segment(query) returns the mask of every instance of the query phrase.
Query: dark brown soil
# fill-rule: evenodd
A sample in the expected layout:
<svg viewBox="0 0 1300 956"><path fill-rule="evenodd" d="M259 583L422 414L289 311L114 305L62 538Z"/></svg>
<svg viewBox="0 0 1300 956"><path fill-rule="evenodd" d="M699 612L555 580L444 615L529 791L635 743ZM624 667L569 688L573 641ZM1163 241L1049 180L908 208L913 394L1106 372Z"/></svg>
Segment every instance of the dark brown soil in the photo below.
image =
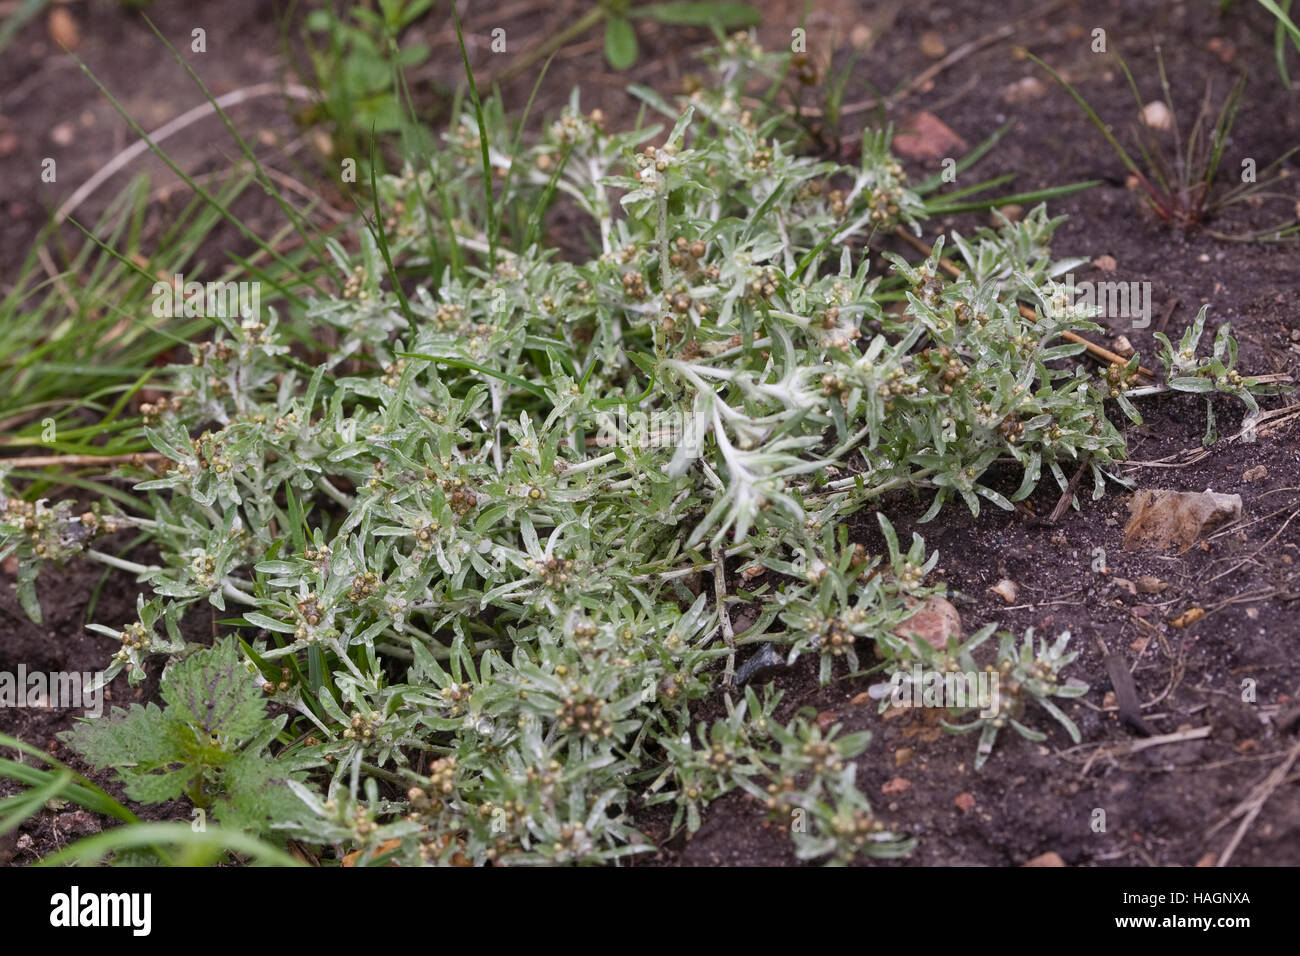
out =
<svg viewBox="0 0 1300 956"><path fill-rule="evenodd" d="M103 669L118 646L114 640L84 629L88 621L122 628L136 619L136 588L130 575L105 569L91 562L79 561L39 585L44 620L39 626L30 621L16 600L11 575L0 573L0 671L14 674L21 663L28 672L97 672ZM0 864L24 865L104 827L104 820L69 803L47 808L17 830L0 836ZM122 799L121 789L111 782L111 773L96 773L56 739L57 733L69 729L84 712L59 709L5 707L0 710L0 732L14 736L53 755ZM140 701L157 700L157 674L133 689L123 674L104 690L103 711ZM189 808L178 803L156 806L130 806L140 818L189 820ZM0 779L0 797L17 792L17 788L9 779ZM187 626L191 637L201 637L201 625L193 615ZM36 765L34 757L24 761Z"/></svg>
<svg viewBox="0 0 1300 956"><path fill-rule="evenodd" d="M902 496L882 503L903 537L917 529L942 557L934 578L946 582L968 633L987 623L1052 635L1068 628L1081 655L1067 673L1091 684L1089 695L1065 706L1084 736L1078 747L1045 715L1037 723L1050 737L1036 745L1005 731L983 771L973 771L974 739L946 734L931 717L881 718L873 704L852 704L870 680L843 678L819 689L811 659L778 676L785 716L804 706L874 734L857 779L883 819L921 839L916 854L893 865L1019 865L1050 850L1070 865L1195 865L1222 855L1241 819L1228 816L1298 743L1293 711L1300 697L1300 425L1294 416L1250 442L1225 440L1203 450L1204 401L1179 395L1143 401L1144 426L1124 426L1133 462L1123 472L1139 486L1241 493L1244 518L1184 553L1131 553L1120 549L1127 495L1115 485L1096 503L1085 481L1080 505L1052 527L989 507L976 520L952 507L931 525L915 525L929 500ZM917 110L930 110L973 146L1012 116L1017 123L996 150L957 184L1017 171L1016 191L1096 177L1105 185L1051 203L1052 212L1068 214L1052 250L1057 256L1114 257L1116 279L1152 282L1154 323L1144 331L1113 324L1146 357L1168 308L1167 333L1176 341L1203 303L1210 306L1210 326L1230 319L1241 344L1243 372L1300 374L1300 253L1295 245L1232 243L1167 230L1142 212L1119 161L1071 98L1015 50L1025 46L1067 74L1123 138L1135 110L1111 58L1090 53L1091 31L1100 26L1129 62L1147 99L1156 97L1154 44L1161 44L1181 122L1188 124L1208 77L1221 96L1243 66L1252 69L1245 101L1227 150L1225 171L1252 157L1260 167L1300 141L1300 92L1284 90L1273 66L1269 19L1249 3L1222 20L1202 3L1072 3L1018 25L1014 35L966 56L885 114L897 126ZM851 104L896 88L936 62L922 50L922 35L934 31L950 52L1039 5L1022 0L991 4L818 2L807 26L810 54L847 53L854 26L872 25L878 38L855 66L844 100ZM6 90L35 69L47 78L4 106L6 129L21 131L21 162L38 166L51 125L90 110L98 118L60 172L58 195L64 195L123 145L116 121L73 69L52 63L39 26L28 26L0 68ZM74 564L64 578L41 583L50 621L34 629L16 606L8 577L0 591L0 668L95 669L108 657L112 643L82 630L84 607L100 571ZM647 863L663 865L794 865L789 837L747 798L735 794L713 804L693 838L669 837L663 816L645 812L638 821L665 848ZM583 82L585 104L626 116L625 81L643 82L670 92L692 65L681 32L642 31L642 60L631 76L608 76L594 34L558 57L533 110L542 112ZM115 60L114 44L154 42L114 6L71 4L88 18L84 55L112 87L158 98L172 115L200 99L161 56ZM209 56L209 68L228 71L231 88L277 74L275 24L258 3L225 3L209 25L209 50L231 42L243 58ZM1234 865L1300 865L1300 808L1294 771L1265 804L1230 859ZM1163 735L1208 726L1208 737L1124 752L1137 739L1109 702L1103 647L1130 662L1145 720ZM51 811L0 843L0 861L27 862L99 823ZM10 263L25 251L47 205L10 177L0 178L0 207L27 206L0 231L0 251ZM566 23L575 6L563 3L503 9L509 34L531 39ZM0 711L0 728L44 748L69 721L61 713ZM135 589L126 576L113 575L94 616L100 623L121 624L132 616ZM787 42L801 6L772 1L761 34L769 46ZM458 67L453 39L438 25L430 82L454 83ZM1044 80L1045 92L1027 105L1007 105L1001 95L1008 85L1029 75ZM170 37L188 31L190 16L159 4L156 18ZM1215 404L1221 435L1237 433L1242 407L1224 400ZM1264 221L1269 210L1249 209L1216 225L1228 231ZM1123 584L1147 574L1169 585L1159 594L1131 594ZM1019 585L1017 603L1009 606L987 588L1004 576ZM854 527L857 539L878 550L874 518L864 514ZM875 113L849 115L841 147L850 150L854 124L878 122ZM971 232L985 217L968 216L929 225ZM532 78L507 84L509 103L523 105ZM478 5L467 17L469 32L497 25ZM1047 486L1029 505L1041 517L1057 500ZM1230 64L1209 48L1213 38L1236 45ZM1183 628L1172 622L1193 607L1207 613ZM1092 571L1096 548L1105 548L1106 574ZM476 68L490 65L490 53L471 47ZM1255 681L1255 703L1241 701L1246 679ZM939 164L908 163L919 178ZM1094 830L1097 809L1105 810L1105 832ZM1079 280L1102 275L1083 265ZM1296 166L1286 187L1294 202ZM1267 476L1246 480L1261 465Z"/></svg>

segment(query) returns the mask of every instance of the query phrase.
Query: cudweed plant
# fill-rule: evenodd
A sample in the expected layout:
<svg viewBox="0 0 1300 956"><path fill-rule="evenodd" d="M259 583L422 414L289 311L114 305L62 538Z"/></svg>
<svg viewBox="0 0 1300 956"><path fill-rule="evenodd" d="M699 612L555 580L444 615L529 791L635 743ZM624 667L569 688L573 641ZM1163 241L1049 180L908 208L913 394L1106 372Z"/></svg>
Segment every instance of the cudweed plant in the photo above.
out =
<svg viewBox="0 0 1300 956"><path fill-rule="evenodd" d="M34 580L41 564L84 554L133 572L153 591L109 671L140 681L157 656L186 656L179 617L205 602L226 612L266 696L294 717L275 734L318 770L286 784L299 801L273 823L279 833L408 863L588 863L614 861L650 847L631 821L634 804L671 803L676 825L695 829L708 802L739 787L789 822L800 857L837 860L903 853L911 846L874 817L853 776L868 737L775 717L778 698L748 689L716 722L702 726L692 708L717 689L737 648L762 642L819 659L821 680L858 671L872 648L892 669L910 665L914 651L889 636L926 593L934 561L918 535L905 552L882 515L885 555L849 541L846 519L901 488L933 495L926 521L951 503L1006 508L1086 462L1100 492L1125 443L1106 415L1117 388L1082 364L1063 332L1095 329L1087 316L1045 307L1068 264L1050 260L1051 221L1041 208L1015 223L954 242L970 269L957 281L938 273L942 244L920 265L893 256L891 275L873 274L862 248L884 229L918 227L925 210L881 134L869 134L855 167L798 156L789 122L745 97L751 78L780 78L784 63L739 34L711 54L717 80L673 104L640 92L670 122L617 132L574 100L534 145L512 153L500 109L466 111L427 162L376 181L382 228L328 244L347 283L309 305L306 322L333 330L339 347L313 367L291 356L276 314L225 320L168 379L171 397L148 410L142 432L165 460L156 468L125 467L153 518L123 514L108 500L77 518L68 504L0 500L0 555L17 554L28 612L38 612ZM593 256L559 256L540 231L541 214L557 198L589 218ZM1045 709L1067 655L1018 656L997 657ZM681 425L675 441L596 440L618 409ZM161 557L146 567L93 548L104 533L125 527L147 533ZM516 229L484 208L483 176L493 176L499 208L533 210ZM738 598L740 571L758 567L776 581ZM742 599L758 608L756 621L735 634L730 607ZM994 488L993 466L1010 464L1021 478L1009 495ZM426 281L397 288L389 262ZM1039 306L1036 323L1021 316L1019 302Z"/></svg>
<svg viewBox="0 0 1300 956"><path fill-rule="evenodd" d="M1087 693L1088 685L1073 680L1061 681L1059 672L1078 656L1078 651L1066 652L1071 633L1064 632L1050 645L1042 638L1035 647L1032 627L1018 646L1014 634L1001 634L996 663L985 667L998 673L1000 680L1001 707L998 714L991 717L981 717L971 724L956 726L958 733L979 728L980 737L976 761L977 770L989 758L999 731L1009 724L1024 738L1035 741L1046 740L1046 735L1023 724L1027 701L1032 700L1049 714L1063 727L1074 742L1079 743L1081 738L1077 727L1051 698L1075 698Z"/></svg>
<svg viewBox="0 0 1300 956"><path fill-rule="evenodd" d="M1217 393L1232 395L1246 404L1252 418L1260 411L1255 395L1278 392L1278 387L1267 385L1262 377L1242 375L1237 369L1237 343L1231 335L1229 323L1223 323L1218 329L1214 338L1212 355L1197 357L1198 346L1205 330L1208 307L1202 307L1192 325L1186 330L1177 351L1164 333L1155 333L1162 347L1157 357L1166 372L1168 385L1172 390L1202 394Z"/></svg>
<svg viewBox="0 0 1300 956"><path fill-rule="evenodd" d="M1079 655L1066 650L1071 636L1069 631L1064 632L1050 645L1042 637L1035 646L1033 628L1028 629L1021 643L1009 632L998 632L999 643L995 661L980 668L972 652L992 636L995 628L991 625L981 629L959 645L954 640L946 650L939 650L922 641L905 644L899 656L905 659L920 661L927 670L940 676L951 674L975 675L982 670L989 683L996 681L996 706L987 714L982 711L968 723L956 724L945 721L944 726L953 733L980 732L974 768L980 770L991 756L998 733L1009 726L1026 739L1037 742L1047 739L1046 735L1025 723L1028 702L1032 700L1058 722L1076 744L1081 740L1077 726L1051 698L1075 698L1087 693L1088 685L1072 679L1062 681L1060 672ZM889 700L882 700L881 710L889 705Z"/></svg>

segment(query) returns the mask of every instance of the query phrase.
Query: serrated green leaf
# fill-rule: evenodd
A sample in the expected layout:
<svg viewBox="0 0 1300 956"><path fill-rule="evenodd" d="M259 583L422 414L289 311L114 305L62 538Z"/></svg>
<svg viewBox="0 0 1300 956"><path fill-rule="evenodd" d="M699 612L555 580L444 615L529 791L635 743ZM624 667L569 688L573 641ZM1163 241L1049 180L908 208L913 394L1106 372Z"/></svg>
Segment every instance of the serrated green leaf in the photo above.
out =
<svg viewBox="0 0 1300 956"><path fill-rule="evenodd" d="M165 675L159 691L168 706L167 717L173 724L183 724L209 736L216 735L236 743L243 741L258 731L265 716L265 704L258 680L240 664L235 641L227 639L184 660Z"/></svg>

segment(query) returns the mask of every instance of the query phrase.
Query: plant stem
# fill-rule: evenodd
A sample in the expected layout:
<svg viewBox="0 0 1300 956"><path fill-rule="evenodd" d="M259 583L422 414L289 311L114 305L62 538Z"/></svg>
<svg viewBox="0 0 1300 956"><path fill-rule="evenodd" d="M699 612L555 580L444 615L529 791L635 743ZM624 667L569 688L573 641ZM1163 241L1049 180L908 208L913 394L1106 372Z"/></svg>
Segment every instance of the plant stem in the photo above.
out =
<svg viewBox="0 0 1300 956"><path fill-rule="evenodd" d="M157 566L147 566L130 561L92 549L87 549L84 554L111 567L140 575L154 571L162 570Z"/></svg>

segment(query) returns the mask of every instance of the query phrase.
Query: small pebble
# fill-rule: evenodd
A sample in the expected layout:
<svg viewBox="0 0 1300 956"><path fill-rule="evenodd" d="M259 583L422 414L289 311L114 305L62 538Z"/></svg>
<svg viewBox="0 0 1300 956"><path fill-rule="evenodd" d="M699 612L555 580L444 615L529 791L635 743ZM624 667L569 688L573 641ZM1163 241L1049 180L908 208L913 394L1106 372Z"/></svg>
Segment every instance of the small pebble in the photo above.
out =
<svg viewBox="0 0 1300 956"><path fill-rule="evenodd" d="M1166 104L1159 100L1154 100L1144 106L1142 112L1142 118L1145 125L1152 129L1163 131L1170 131L1173 127L1173 118Z"/></svg>
<svg viewBox="0 0 1300 956"><path fill-rule="evenodd" d="M1013 82L1004 88L1001 95L1002 101L1010 105L1016 105L1028 103L1041 98L1046 92L1046 86L1037 77L1029 76Z"/></svg>
<svg viewBox="0 0 1300 956"><path fill-rule="evenodd" d="M946 55L947 47L939 33L932 31L924 31L919 38L919 45L922 52L931 59L939 59Z"/></svg>

